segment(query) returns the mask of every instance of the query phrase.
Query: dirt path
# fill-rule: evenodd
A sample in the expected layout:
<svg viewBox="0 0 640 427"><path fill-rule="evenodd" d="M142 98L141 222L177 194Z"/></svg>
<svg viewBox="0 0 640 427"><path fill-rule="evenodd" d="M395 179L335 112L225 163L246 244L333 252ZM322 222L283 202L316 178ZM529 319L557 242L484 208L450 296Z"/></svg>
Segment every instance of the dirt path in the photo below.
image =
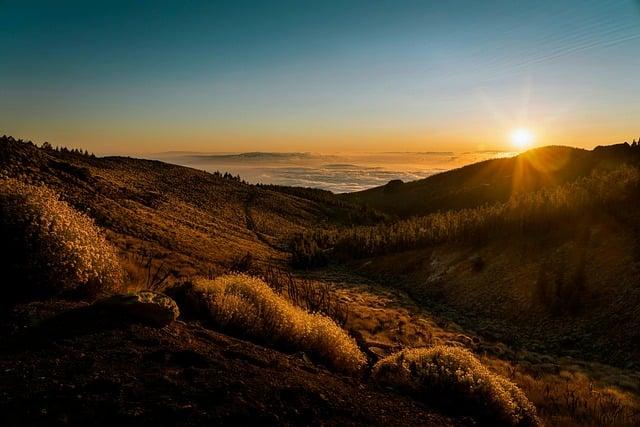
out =
<svg viewBox="0 0 640 427"><path fill-rule="evenodd" d="M247 197L244 202L244 206L243 206L246 225L247 229L253 233L259 241L270 247L272 249L279 252L284 252L282 248L275 244L274 244L259 231L258 230L254 220L251 213L251 206L256 198L257 192L253 187L249 192Z"/></svg>
<svg viewBox="0 0 640 427"><path fill-rule="evenodd" d="M387 287L373 281L355 275L343 269L333 268L306 273L305 278L328 283L333 286L339 298L349 306L349 318L345 326L353 335L360 336L373 353L383 356L405 347L421 347L436 344L443 344L476 348L480 342L479 338L464 332L463 328L452 322L435 317L422 308L405 293L399 290Z"/></svg>

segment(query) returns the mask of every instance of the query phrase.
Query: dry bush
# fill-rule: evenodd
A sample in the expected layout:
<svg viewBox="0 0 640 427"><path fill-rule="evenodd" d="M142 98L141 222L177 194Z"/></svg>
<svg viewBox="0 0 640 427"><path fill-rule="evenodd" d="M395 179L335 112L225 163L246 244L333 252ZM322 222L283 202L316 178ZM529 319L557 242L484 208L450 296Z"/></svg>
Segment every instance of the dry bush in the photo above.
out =
<svg viewBox="0 0 640 427"><path fill-rule="evenodd" d="M506 376L520 387L527 396L536 406L540 415L549 425L586 426L635 426L640 425L640 401L634 392L627 392L613 387L599 385L582 372L571 372L563 370L558 374L550 374L529 365L525 368L509 362L492 359L484 360L492 370Z"/></svg>
<svg viewBox="0 0 640 427"><path fill-rule="evenodd" d="M637 402L627 394L613 388L606 388L598 387L586 378L576 378L575 379L563 380L529 381L521 379L523 390L535 401L540 401L539 406L542 416L553 420L560 424L567 425L571 424L583 426L637 426L640 421L640 409Z"/></svg>
<svg viewBox="0 0 640 427"><path fill-rule="evenodd" d="M122 271L115 251L89 217L77 211L60 199L54 191L42 185L36 186L10 178L0 180L0 225L2 260L5 279L4 299L9 302L22 301L73 292L89 295L117 287L122 283Z"/></svg>
<svg viewBox="0 0 640 427"><path fill-rule="evenodd" d="M133 255L134 265L140 266L137 273L130 279L138 284L142 289L153 290L161 289L170 276L175 275L175 271L168 267L165 259L155 259L159 258L151 249L144 247L140 247Z"/></svg>
<svg viewBox="0 0 640 427"><path fill-rule="evenodd" d="M294 305L278 294L260 279L242 274L231 274L218 277L212 280L200 279L167 291L181 304L181 311L194 314L198 317L204 317L213 324L228 332L250 337L264 343L288 350L308 352L311 356L342 372L356 373L364 367L366 359L354 340L330 318L320 314L308 312Z"/></svg>
<svg viewBox="0 0 640 427"><path fill-rule="evenodd" d="M329 284L321 282L315 282L305 279L295 278L290 272L282 270L272 266L268 266L263 273L263 277L266 283L279 294L284 296L297 306L313 313L321 313L330 317L337 322L340 326L344 326L348 319L349 314L348 305L339 300L337 296Z"/></svg>
<svg viewBox="0 0 640 427"><path fill-rule="evenodd" d="M444 404L458 413L463 412L477 417L483 421L493 425L526 426L535 426L540 424L534 407L520 389L505 378L492 373L469 351L458 347L434 346L435 347L404 350L382 359L373 368L373 378L383 384L395 387L401 390L428 400Z"/></svg>

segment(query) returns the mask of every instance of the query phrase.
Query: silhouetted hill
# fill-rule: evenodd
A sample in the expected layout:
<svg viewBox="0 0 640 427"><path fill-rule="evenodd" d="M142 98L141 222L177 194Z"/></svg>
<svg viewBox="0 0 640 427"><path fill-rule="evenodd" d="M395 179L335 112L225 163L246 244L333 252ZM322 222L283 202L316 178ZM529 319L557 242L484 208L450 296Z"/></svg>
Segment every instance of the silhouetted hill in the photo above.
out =
<svg viewBox="0 0 640 427"><path fill-rule="evenodd" d="M598 147L592 151L560 146L552 146L533 149L514 157L488 160L431 176L425 179L404 183L393 181L386 185L359 192L340 195L343 200L363 204L386 213L404 216L419 215L433 212L476 207L484 204L504 201L514 194L527 192L568 182L587 175L597 168L610 168L624 162L637 163L640 159L640 149L626 144Z"/></svg>
<svg viewBox="0 0 640 427"><path fill-rule="evenodd" d="M247 153L233 154L204 154L187 156L187 158L195 162L209 162L213 161L220 162L235 162L239 161L248 162L287 162L299 160L311 159L315 157L315 156L309 153L292 153L270 152L245 152Z"/></svg>

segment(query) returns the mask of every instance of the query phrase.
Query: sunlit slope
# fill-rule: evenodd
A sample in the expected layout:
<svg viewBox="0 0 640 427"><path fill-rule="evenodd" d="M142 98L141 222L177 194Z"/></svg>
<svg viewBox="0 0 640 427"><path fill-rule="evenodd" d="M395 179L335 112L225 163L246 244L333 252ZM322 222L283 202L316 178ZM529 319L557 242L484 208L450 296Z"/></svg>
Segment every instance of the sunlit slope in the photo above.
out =
<svg viewBox="0 0 640 427"><path fill-rule="evenodd" d="M287 254L283 250L290 235L309 227L341 217L348 217L350 209L343 204L330 206L320 201L247 184L237 179L160 162L121 157L98 158L77 153L41 149L29 143L3 138L0 142L0 174L33 182L42 182L61 194L62 198L92 217L109 232L109 237L130 256L142 247L151 250L157 259L168 258L166 263L183 275L228 268L235 260L249 254L256 260L285 259Z"/></svg>
<svg viewBox="0 0 640 427"><path fill-rule="evenodd" d="M359 192L340 195L344 200L361 204L389 213L403 216L474 207L488 203L505 201L514 193L526 192L572 181L580 177L588 175L596 168L606 168L610 165L616 165L639 155L627 143L604 147L599 147L591 151L561 146L551 146L531 150L514 157L488 160L445 172L420 180L404 183L393 181L386 185Z"/></svg>

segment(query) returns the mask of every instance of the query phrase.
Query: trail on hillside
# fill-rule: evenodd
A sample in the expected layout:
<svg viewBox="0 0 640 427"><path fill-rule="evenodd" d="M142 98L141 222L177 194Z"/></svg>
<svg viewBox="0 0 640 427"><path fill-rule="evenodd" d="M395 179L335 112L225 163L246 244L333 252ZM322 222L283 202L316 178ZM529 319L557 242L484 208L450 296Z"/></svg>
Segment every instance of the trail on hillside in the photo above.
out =
<svg viewBox="0 0 640 427"><path fill-rule="evenodd" d="M248 192L248 194L244 201L243 208L246 225L246 228L254 234L259 241L265 244L270 247L270 248L279 252L284 252L283 248L278 245L274 244L266 237L258 229L251 213L251 206L254 202L257 195L257 192L255 188L251 188Z"/></svg>

